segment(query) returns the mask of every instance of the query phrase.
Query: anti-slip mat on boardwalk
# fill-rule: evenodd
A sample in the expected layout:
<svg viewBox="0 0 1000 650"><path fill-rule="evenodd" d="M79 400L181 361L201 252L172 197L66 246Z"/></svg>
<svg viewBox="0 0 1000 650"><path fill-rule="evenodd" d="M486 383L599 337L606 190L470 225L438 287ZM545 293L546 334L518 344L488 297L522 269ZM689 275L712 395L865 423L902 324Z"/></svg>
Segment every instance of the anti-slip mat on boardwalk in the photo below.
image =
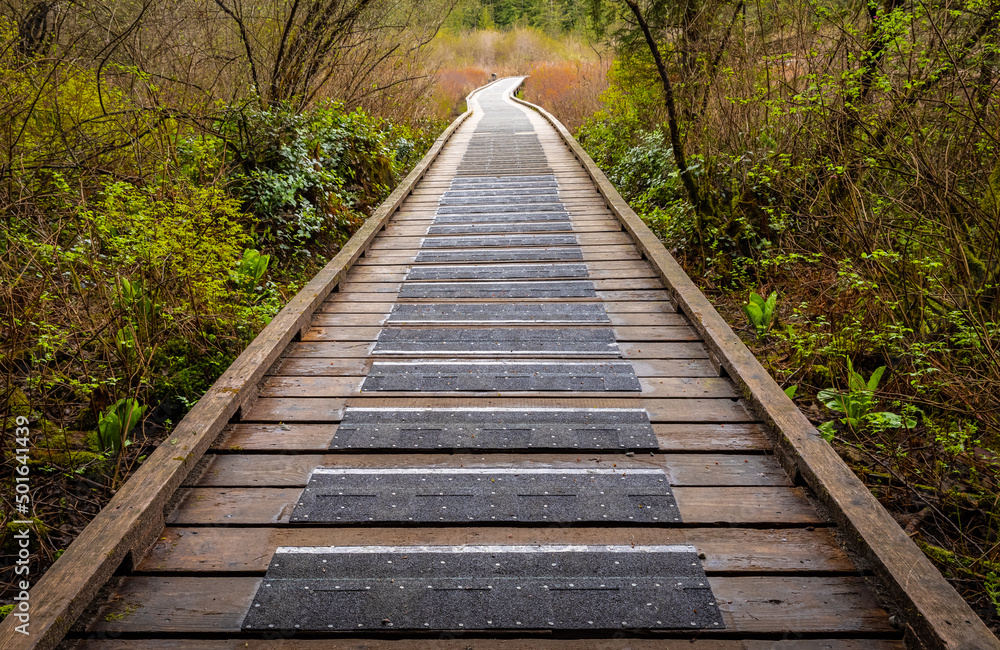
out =
<svg viewBox="0 0 1000 650"><path fill-rule="evenodd" d="M626 362L531 362L505 361L499 362L476 360L477 361L432 362L424 361L374 362L362 386L362 391L547 391L641 391L642 387L631 365Z"/></svg>
<svg viewBox="0 0 1000 650"><path fill-rule="evenodd" d="M463 356L468 355L497 354L555 356L621 356L613 331L609 329L570 327L559 328L495 327L479 327L475 329L445 328L418 328L388 327L380 331L372 354L447 355Z"/></svg>
<svg viewBox="0 0 1000 650"><path fill-rule="evenodd" d="M398 304L393 306L385 323L400 324L404 323L439 324L479 323L500 324L559 324L604 323L610 322L605 306L600 303L462 303L458 304Z"/></svg>
<svg viewBox="0 0 1000 650"><path fill-rule="evenodd" d="M528 264L520 266L483 265L474 267L464 266L428 266L415 268L407 274L407 280L446 280L469 279L482 280L505 279L562 278L570 278L587 277L588 269L585 264ZM592 291L593 284L589 283Z"/></svg>
<svg viewBox="0 0 1000 650"><path fill-rule="evenodd" d="M244 623L244 630L259 629L351 630L384 628L419 630L449 628L461 630L659 628L721 628L722 621L693 546L539 548L503 546L463 547L310 548L279 548ZM590 606L596 597L607 604L595 612Z"/></svg>
<svg viewBox="0 0 1000 650"><path fill-rule="evenodd" d="M654 648L706 650L901 648L907 634L936 647L996 648L995 640L762 369L561 126L509 97L520 79L495 82L470 97L470 112L457 121L336 258L280 313L56 563L31 595L36 637L22 640L3 623L0 647L53 647L60 642L85 649L163 648L321 648L535 650ZM841 546L851 543L864 574Z"/></svg>
<svg viewBox="0 0 1000 650"><path fill-rule="evenodd" d="M563 468L533 466L492 468L431 468L419 467L369 468L316 468L291 516L292 523L359 523L370 522L431 523L440 521L494 523L526 522L543 523L591 523L681 521L663 469Z"/></svg>
<svg viewBox="0 0 1000 650"><path fill-rule="evenodd" d="M459 298L482 299L520 298L529 299L572 298L596 298L594 283L587 281L535 281L537 282L505 283L469 283L465 282L429 283L405 283L400 291L400 298Z"/></svg>
<svg viewBox="0 0 1000 650"><path fill-rule="evenodd" d="M722 621L693 546L622 547L585 547L542 550L536 547L444 547L361 549L291 547L279 549L250 611L243 629L273 629L346 630L391 628L421 630L449 627L460 630L641 628L720 628ZM608 595L606 607L598 611L588 611L595 594ZM440 577L443 572L462 577ZM384 612L396 612L390 619Z"/></svg>
<svg viewBox="0 0 1000 650"><path fill-rule="evenodd" d="M477 251L443 251L421 250L417 253L415 263L450 263L463 261L474 262L531 261L582 260L584 255L581 250L575 248L547 249L530 249L505 248Z"/></svg>
<svg viewBox="0 0 1000 650"><path fill-rule="evenodd" d="M527 450L541 448L654 450L659 446L647 414L641 409L598 409L544 408L522 409L484 408L452 408L416 409L355 407L346 409L330 445L331 449L345 448L388 449L439 449Z"/></svg>

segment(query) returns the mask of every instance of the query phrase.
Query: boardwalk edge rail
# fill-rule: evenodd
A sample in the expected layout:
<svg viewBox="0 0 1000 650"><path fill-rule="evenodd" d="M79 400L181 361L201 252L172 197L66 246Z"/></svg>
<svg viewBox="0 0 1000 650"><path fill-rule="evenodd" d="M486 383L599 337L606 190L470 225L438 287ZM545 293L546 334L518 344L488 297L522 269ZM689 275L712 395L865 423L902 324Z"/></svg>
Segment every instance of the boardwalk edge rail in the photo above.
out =
<svg viewBox="0 0 1000 650"><path fill-rule="evenodd" d="M569 131L548 111L510 94L513 100L539 113L556 129L597 186L607 204L668 287L678 307L689 317L717 362L736 383L743 398L767 425L778 459L794 480L800 476L847 535L847 544L871 569L899 608L898 614L920 642L935 648L971 650L1000 649L1000 642L839 456L775 382L650 229L641 220Z"/></svg>
<svg viewBox="0 0 1000 650"><path fill-rule="evenodd" d="M256 397L260 380L294 338L308 328L313 314L373 241L441 152L445 144L472 113L471 97L493 83L473 91L466 99L468 108L440 135L422 159L335 256L282 309L237 358L171 432L170 437L155 450L30 591L30 621L27 636L15 630L16 618L9 615L0 625L0 648L55 648L113 574L130 561L137 562L163 529L165 510L172 497L233 416L249 409Z"/></svg>

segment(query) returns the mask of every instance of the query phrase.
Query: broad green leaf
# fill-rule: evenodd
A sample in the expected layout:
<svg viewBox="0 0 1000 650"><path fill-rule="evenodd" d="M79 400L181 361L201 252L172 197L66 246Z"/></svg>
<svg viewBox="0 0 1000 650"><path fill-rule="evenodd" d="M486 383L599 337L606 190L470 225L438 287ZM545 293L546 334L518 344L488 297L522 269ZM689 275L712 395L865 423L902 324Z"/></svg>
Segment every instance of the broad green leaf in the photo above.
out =
<svg viewBox="0 0 1000 650"><path fill-rule="evenodd" d="M847 396L837 391L830 389L825 389L818 392L818 397L829 409L837 411L847 413L850 407Z"/></svg>
<svg viewBox="0 0 1000 650"><path fill-rule="evenodd" d="M853 368L850 368L848 378L848 387L851 392L865 392L868 390L867 385L862 375L853 371Z"/></svg>
<svg viewBox="0 0 1000 650"><path fill-rule="evenodd" d="M829 443L833 441L835 436L835 421L828 421L821 424L818 428L818 430L823 438L825 440Z"/></svg>
<svg viewBox="0 0 1000 650"><path fill-rule="evenodd" d="M793 385L784 389L784 392L790 399L794 397L797 391L798 385Z"/></svg>
<svg viewBox="0 0 1000 650"><path fill-rule="evenodd" d="M885 365L875 370L867 383L867 387L869 391L873 392L877 389L881 379L885 370Z"/></svg>
<svg viewBox="0 0 1000 650"><path fill-rule="evenodd" d="M897 414L890 412L875 412L877 413L872 413L867 416L870 421L878 422L882 427L902 428L904 423L902 418Z"/></svg>
<svg viewBox="0 0 1000 650"><path fill-rule="evenodd" d="M777 298L777 292L772 292L764 304L763 312L765 320L765 324L769 325L772 319L776 304Z"/></svg>
<svg viewBox="0 0 1000 650"><path fill-rule="evenodd" d="M106 412L99 416L98 431L98 437L103 451L112 451L116 454L120 452L128 434L134 426L138 423L148 406L139 406L138 401L124 398L119 400Z"/></svg>

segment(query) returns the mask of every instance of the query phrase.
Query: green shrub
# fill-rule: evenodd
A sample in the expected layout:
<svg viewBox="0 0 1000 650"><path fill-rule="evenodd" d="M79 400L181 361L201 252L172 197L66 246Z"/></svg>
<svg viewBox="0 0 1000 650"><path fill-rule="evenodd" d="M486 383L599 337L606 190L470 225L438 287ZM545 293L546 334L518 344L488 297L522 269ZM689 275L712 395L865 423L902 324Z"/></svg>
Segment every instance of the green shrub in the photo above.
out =
<svg viewBox="0 0 1000 650"><path fill-rule="evenodd" d="M266 111L254 108L231 109L216 124L225 144L232 191L240 198L245 209L258 218L257 234L262 244L276 249L284 257L305 253L305 245L320 238L337 245L345 241L364 218L364 212L387 196L397 174L396 154L401 152L408 163L414 142L403 136L400 151L393 145L390 126L358 110L348 113L338 103L327 103L298 114L286 106L278 106Z"/></svg>
<svg viewBox="0 0 1000 650"><path fill-rule="evenodd" d="M125 182L113 183L104 188L103 196L93 208L83 211L83 219L90 223L104 244L110 265L117 268L140 269L172 293L187 294L189 299L200 301L214 309L226 298L228 277L249 238L245 226L247 220L240 210L239 203L218 187L200 187L181 180L156 187L144 187ZM131 295L139 290L130 288Z"/></svg>

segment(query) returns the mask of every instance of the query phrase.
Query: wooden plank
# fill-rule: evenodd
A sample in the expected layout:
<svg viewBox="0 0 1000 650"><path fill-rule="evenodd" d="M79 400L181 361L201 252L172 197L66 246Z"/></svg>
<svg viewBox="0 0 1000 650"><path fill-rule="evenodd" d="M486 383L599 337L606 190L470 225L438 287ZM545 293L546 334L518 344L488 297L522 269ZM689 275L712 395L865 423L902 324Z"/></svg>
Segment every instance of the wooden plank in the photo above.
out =
<svg viewBox="0 0 1000 650"><path fill-rule="evenodd" d="M860 578L854 577L713 576L708 578L722 613L726 629L722 633L745 632L770 633L833 633L842 632L893 633L885 614ZM114 601L105 609L92 627L93 632L114 634L149 633L237 633L262 578L249 577L133 576L126 579ZM701 630L701 635L712 635L715 630Z"/></svg>
<svg viewBox="0 0 1000 650"><path fill-rule="evenodd" d="M560 203L567 207L573 206L578 207L598 207L603 208L607 205L598 193L596 196L568 196L560 195L552 198L552 203ZM411 196L407 200L403 208L408 211L414 211L425 210L433 213L441 206L440 199L423 196ZM490 207L497 204L488 201L457 204L456 203L444 204L448 207L480 207L485 206ZM478 197L465 197L473 200Z"/></svg>
<svg viewBox="0 0 1000 650"><path fill-rule="evenodd" d="M459 639L423 637L412 639L381 640L376 638L296 639L218 639L208 640L196 638L92 639L83 640L76 646L77 650L324 650L333 649L356 650L478 650L577 650L581 647L579 639L554 639L543 636L528 635L523 639ZM590 638L585 642L588 650L903 650L904 644L900 641L870 638L863 639L841 638L778 640L673 639L665 638L650 639L632 638L598 639Z"/></svg>
<svg viewBox="0 0 1000 650"><path fill-rule="evenodd" d="M814 525L822 522L801 488L792 488L776 486L729 486L725 487L677 487L673 490L683 522L689 525L733 525L772 526L785 524L800 525ZM184 526L195 525L267 525L288 524L290 515L302 491L301 487L280 488L276 487L249 488L245 487L197 487L183 489L177 507L167 518L167 524Z"/></svg>
<svg viewBox="0 0 1000 650"><path fill-rule="evenodd" d="M621 225L617 220L597 221L592 220L581 222L568 222L570 226L554 230L546 230L545 233L613 233L621 231ZM435 236L439 235L446 236L457 236L468 235L476 233L437 233L428 236L428 226L423 224L409 224L405 222L398 222L385 228L385 234L389 236L410 237ZM507 229L500 232L488 234L518 234L522 232L515 226L509 225ZM450 226L458 224L439 224L443 226Z"/></svg>
<svg viewBox="0 0 1000 650"><path fill-rule="evenodd" d="M575 235L580 246L630 245L632 241L627 232L616 232L612 233L582 233ZM398 237L392 236L380 237L372 247L375 250L382 250L391 249L396 250L421 248L424 240L432 240L437 236L402 236ZM429 242L427 248L433 248L433 242ZM447 250L439 249L434 250Z"/></svg>
<svg viewBox="0 0 1000 650"><path fill-rule="evenodd" d="M603 222L610 219L615 221L620 231L620 224L612 211L605 207L598 208L590 207L585 209L573 208L566 210L565 215L567 220L575 224L583 224L591 222ZM393 215L392 224L421 225L427 226L433 223L444 225L442 221L438 220L439 215L423 211L412 211L401 210ZM528 217L523 219L522 223L537 221L537 218ZM458 221L449 218L462 215L450 215L446 223L457 223ZM475 215L471 215L467 223L475 221Z"/></svg>
<svg viewBox="0 0 1000 650"><path fill-rule="evenodd" d="M631 343L627 342L619 342L619 348L623 356L628 359L709 359L707 349L699 342L664 343L650 342ZM300 343L294 343L287 348L284 357L340 357L349 358L370 356L375 341L308 341Z"/></svg>
<svg viewBox="0 0 1000 650"><path fill-rule="evenodd" d="M823 577L817 578L772 576L748 577L717 577L709 577L709 581L716 596L727 628L733 630L765 633L774 631L776 622L779 630L790 632L818 632L822 633L856 631L870 634L874 632L893 632L886 613L866 585L864 579L856 577Z"/></svg>
<svg viewBox="0 0 1000 650"><path fill-rule="evenodd" d="M578 527L524 528L503 526L494 528L488 527L401 528L397 527L335 528L314 527L294 528L196 528L168 527L137 568L141 572L171 573L230 572L264 572L276 548L280 546L447 545L475 544L482 545L576 544L585 545L632 544L636 545L691 544L704 556L703 565L706 572L773 573L854 573L853 564L837 543L832 529L820 528L809 530L798 528L772 529L716 528L612 528Z"/></svg>
<svg viewBox="0 0 1000 650"><path fill-rule="evenodd" d="M596 261L584 261L589 272L623 272L644 271L648 274L659 274L649 263L643 260L600 260ZM393 258L389 258L386 263L380 264L375 268L369 265L352 269L351 274L370 273L390 273L405 272L413 268L423 266L410 263L402 263ZM579 264L579 261L550 261L544 262L518 261L516 262L459 262L435 263L434 266L456 266L464 268L473 268L481 266L494 266L500 264L512 265L517 266L539 264L545 265L556 264Z"/></svg>
<svg viewBox="0 0 1000 650"><path fill-rule="evenodd" d="M643 277L632 278L592 279L595 289L599 291L629 291L649 289L663 289L663 283L659 278ZM366 281L349 278L341 286L342 291L349 293L396 293L401 289L402 281Z"/></svg>
<svg viewBox="0 0 1000 650"><path fill-rule="evenodd" d="M325 301L321 311L325 313L332 313L377 314L388 315L396 302L356 302L345 300L343 294L334 293ZM674 313L674 306L668 301L649 301L647 302L607 302L603 303L610 317L627 318L642 318L641 314L667 314ZM630 324L623 321L621 324Z"/></svg>
<svg viewBox="0 0 1000 650"><path fill-rule="evenodd" d="M669 294L664 288L654 290L597 290L597 301L607 302L622 301L650 301L657 302L669 300ZM340 293L333 299L355 302L383 302L396 296L395 291L385 292L356 291ZM510 302L498 299L480 300L473 299L467 300L459 300L453 299L448 302ZM594 298L583 298L562 300L562 302L593 302ZM429 299L427 300L400 300L400 302L441 302L437 300ZM533 300L519 299L514 302L530 302L547 301L551 299L537 299Z"/></svg>
<svg viewBox="0 0 1000 650"><path fill-rule="evenodd" d="M217 451L274 451L281 450L287 452L328 450L337 428L337 424L303 424L299 423L261 424L238 423L229 426L212 447ZM654 424L653 428L658 438L660 449L664 451L740 452L767 449L768 445L761 426L756 424Z"/></svg>
<svg viewBox="0 0 1000 650"><path fill-rule="evenodd" d="M360 313L345 313L337 309L339 303L326 303L312 319L312 325L318 327L343 326L358 327L383 327L390 312ZM641 312L607 314L612 324L619 326L642 327L661 327L687 325L688 321L683 315L671 313ZM410 323L417 326L452 327L467 327L479 325L491 326L488 320L484 323L465 323L443 324L419 322ZM599 322L595 323L565 323L557 325L542 323L537 324L538 327L599 326L605 325ZM500 323L492 326L513 326ZM397 326L408 323L392 323ZM533 325L531 322L522 325Z"/></svg>
<svg viewBox="0 0 1000 650"><path fill-rule="evenodd" d="M501 406L505 407L532 406L598 407L604 406L615 407L646 408L653 422L738 423L756 421L740 401L728 399L698 399L580 398L576 397L542 398L507 397L405 397L387 398L376 396L353 398L259 398L244 418L244 422L316 422L339 421L347 404L371 407L389 405L400 407L471 406L480 407Z"/></svg>
<svg viewBox="0 0 1000 650"><path fill-rule="evenodd" d="M640 260L641 256L634 246L627 245L589 246L581 247L582 261L586 262L599 261L617 261ZM380 265L385 263L400 264L406 264L415 263L415 258L420 249L394 250L389 249L374 251L370 249L359 261L357 265L362 266ZM436 262L426 262L426 264L436 264Z"/></svg>
<svg viewBox="0 0 1000 650"><path fill-rule="evenodd" d="M260 584L260 577L199 578L183 577L133 576L127 578L91 626L90 632L112 635L125 632L197 632L202 633L239 632L242 621Z"/></svg>
<svg viewBox="0 0 1000 650"><path fill-rule="evenodd" d="M727 378L711 377L639 377L642 391L638 392L590 391L545 391L541 390L511 391L502 390L476 391L372 391L365 392L383 397L410 396L416 393L430 397L436 396L440 397L487 394L491 396L521 396L554 397L569 395L580 398L590 397L631 396L638 394L648 398L737 398L732 384ZM365 376L346 377L340 376L269 376L263 380L259 394L261 398L327 398L360 396Z"/></svg>
<svg viewBox="0 0 1000 650"><path fill-rule="evenodd" d="M665 450L690 451L733 451L764 450L769 449L763 426L756 424L654 424L654 430L658 437L660 449Z"/></svg>
<svg viewBox="0 0 1000 650"><path fill-rule="evenodd" d="M680 305L702 334L729 375L741 385L754 408L774 430L776 447L791 474L802 476L820 497L838 525L844 529L852 546L873 568L894 599L904 603L900 613L924 643L941 648L1000 648L1000 642L829 445L819 435L815 428L784 393L656 237L621 197L595 163L557 120L541 108L515 100L534 109L553 125L596 184L646 257L657 267Z"/></svg>
<svg viewBox="0 0 1000 650"><path fill-rule="evenodd" d="M271 370L268 374L278 376L366 376L373 362L378 359L367 358L311 357L307 358L282 358ZM706 359L633 360L631 364L638 377L683 377L702 378L717 377L717 372L714 366Z"/></svg>
<svg viewBox="0 0 1000 650"><path fill-rule="evenodd" d="M547 466L572 468L608 466L607 460L600 463L580 461L580 457L540 452L527 457L514 453L492 453L486 456L473 456L469 450L457 450L457 454L400 454L387 458L377 453L361 454L224 454L211 457L204 471L192 484L201 487L304 487L313 471L318 467L356 468L421 467L517 467L541 464ZM620 452L604 454L605 459L615 458L616 469L626 472L638 468L663 468L672 486L791 486L787 476L772 457L759 455L713 454L662 454L627 456ZM589 459L594 453L586 453Z"/></svg>
<svg viewBox="0 0 1000 650"><path fill-rule="evenodd" d="M393 266L365 267L354 270L349 276L350 282L381 283L393 283L407 281L411 282L470 281L477 281L476 277L462 280L438 279L420 280L407 279L412 266ZM589 269L586 277L562 275L562 277L573 279L608 280L614 280L620 282L630 279L647 279L656 278L657 282L653 287L658 288L663 287L655 271L635 261L625 261L630 267L607 269ZM450 263L441 266L458 266L470 270L483 266L509 265L514 266L527 266L518 262L512 263L504 262L454 265ZM525 280L530 278L520 278L512 281ZM482 281L498 281L486 279Z"/></svg>
<svg viewBox="0 0 1000 650"><path fill-rule="evenodd" d="M671 341L669 342L700 341L700 336L693 328L686 326L645 327L611 326L616 338L620 342L638 341L643 342ZM302 342L337 341L375 341L382 329L381 327L327 327L315 323L302 337ZM318 314L314 316L313 322L323 323L326 314ZM600 325L588 326L586 327L601 327ZM530 326L536 328L546 326ZM426 327L437 327L429 325Z"/></svg>

